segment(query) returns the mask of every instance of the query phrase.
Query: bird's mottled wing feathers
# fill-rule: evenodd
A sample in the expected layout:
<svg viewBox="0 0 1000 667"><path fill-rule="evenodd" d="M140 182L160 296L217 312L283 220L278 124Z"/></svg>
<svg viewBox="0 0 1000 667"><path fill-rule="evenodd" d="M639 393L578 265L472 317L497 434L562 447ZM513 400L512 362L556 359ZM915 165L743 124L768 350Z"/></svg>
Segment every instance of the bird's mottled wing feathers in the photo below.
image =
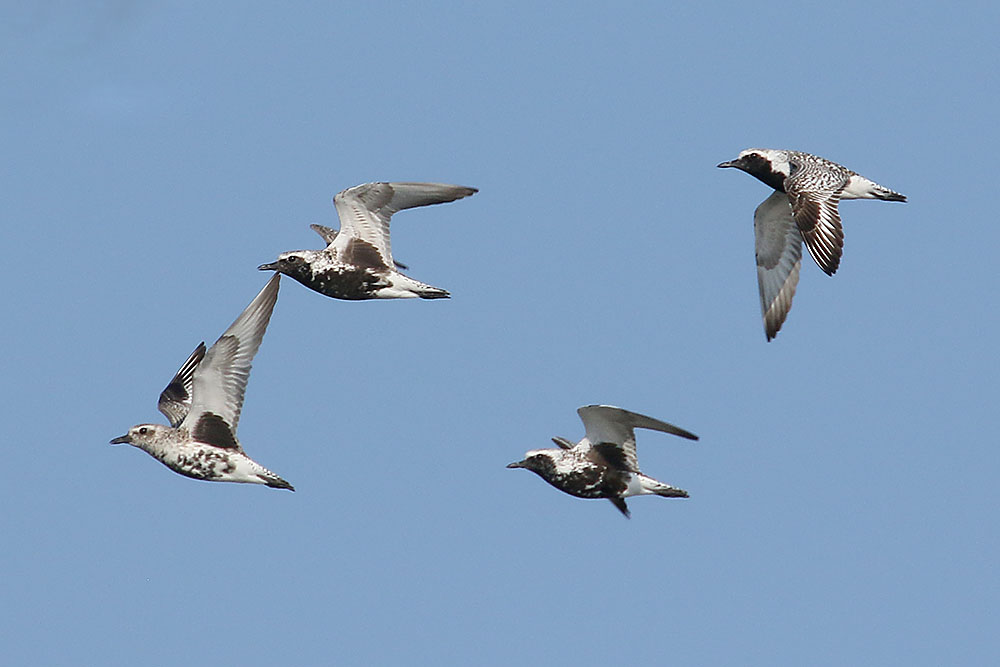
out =
<svg viewBox="0 0 1000 667"><path fill-rule="evenodd" d="M211 413L223 419L235 435L237 428L253 357L257 352L270 319L278 294L280 274L275 273L262 290L208 351L194 374L191 409L185 421L186 427L197 424L204 413Z"/></svg>
<svg viewBox="0 0 1000 667"><path fill-rule="evenodd" d="M754 216L755 241L757 273L762 313L767 340L773 339L781 327L791 307L801 269L802 237L794 220L788 196L784 192L776 191L757 207Z"/></svg>
<svg viewBox="0 0 1000 667"><path fill-rule="evenodd" d="M636 453L634 428L644 428L676 435L697 441L697 436L685 430L668 423L643 415L612 406L598 405L580 407L577 412L584 424L586 432L586 439L592 446L601 443L618 445L623 451L624 469L633 472L639 472Z"/></svg>
<svg viewBox="0 0 1000 667"><path fill-rule="evenodd" d="M158 408L168 419L172 427L176 427L180 425L188 413L191 403L194 375L196 369L206 354L206 347L203 341L192 353L177 372L165 389L161 393L158 402Z"/></svg>
<svg viewBox="0 0 1000 667"><path fill-rule="evenodd" d="M834 193L788 193L792 204L794 219L809 252L819 267L831 277L838 269L843 250L843 231L838 209L839 197Z"/></svg>
<svg viewBox="0 0 1000 667"><path fill-rule="evenodd" d="M340 192L333 198L342 225L337 240L339 250L346 248L351 239L359 239L376 247L386 266L391 266L392 261L389 224L393 214L404 209L449 202L474 194L477 190L473 188L437 183L378 182L359 185Z"/></svg>
<svg viewBox="0 0 1000 667"><path fill-rule="evenodd" d="M810 156L811 160L807 162L792 162L794 170L784 183L792 208L793 216L809 252L820 268L829 275L833 275L839 266L843 245L843 232L838 207L841 192L849 181L852 172L841 166L823 159Z"/></svg>

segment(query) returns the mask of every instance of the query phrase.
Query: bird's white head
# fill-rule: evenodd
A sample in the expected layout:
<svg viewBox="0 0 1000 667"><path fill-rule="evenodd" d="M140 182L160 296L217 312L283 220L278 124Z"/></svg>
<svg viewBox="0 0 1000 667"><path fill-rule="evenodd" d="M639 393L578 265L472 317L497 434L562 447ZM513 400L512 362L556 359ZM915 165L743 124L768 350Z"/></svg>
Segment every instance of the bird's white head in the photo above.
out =
<svg viewBox="0 0 1000 667"><path fill-rule="evenodd" d="M722 168L730 167L740 169L757 178L776 189L782 189L783 180L791 174L788 151L773 149L750 148L741 151L736 159L721 163L717 167Z"/></svg>

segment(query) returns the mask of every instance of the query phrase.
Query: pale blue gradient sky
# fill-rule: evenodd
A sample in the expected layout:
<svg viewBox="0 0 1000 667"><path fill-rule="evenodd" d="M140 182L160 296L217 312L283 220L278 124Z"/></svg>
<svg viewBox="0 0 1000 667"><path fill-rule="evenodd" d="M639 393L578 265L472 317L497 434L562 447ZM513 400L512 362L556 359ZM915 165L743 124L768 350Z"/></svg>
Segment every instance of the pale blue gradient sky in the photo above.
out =
<svg viewBox="0 0 1000 667"><path fill-rule="evenodd" d="M0 11L4 291L5 461L0 648L11 664L610 664L989 664L998 653L997 381L997 33L1000 11L990 2L935 8L903 3L781 7L756 4L403 3L151 3L47 4ZM309 223L334 224L333 193L370 180L433 180L479 187L468 200L398 215L392 248L414 277L452 291L451 301L339 302L286 281L250 381L239 435L249 454L296 485L297 493L185 480L136 449L106 444L136 422L157 421L156 396L199 340L214 341L268 279L254 268L283 250L321 246ZM910 203L845 202L845 260L832 280L806 259L794 308L777 341L765 344L754 277L752 212L770 191L748 175L714 168L748 146L801 149L832 159L909 196ZM646 473L691 491L690 501L636 498L628 522L608 503L574 499L505 464L556 436L581 437L575 408L607 402L670 421L701 435L699 443L640 432L639 455Z"/></svg>

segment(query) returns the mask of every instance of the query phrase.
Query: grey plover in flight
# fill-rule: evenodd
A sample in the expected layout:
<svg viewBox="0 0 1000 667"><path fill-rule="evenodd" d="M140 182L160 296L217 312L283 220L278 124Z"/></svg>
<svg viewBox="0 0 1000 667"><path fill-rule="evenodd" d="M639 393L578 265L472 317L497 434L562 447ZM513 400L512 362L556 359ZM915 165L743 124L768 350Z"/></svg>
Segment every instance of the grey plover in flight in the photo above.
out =
<svg viewBox="0 0 1000 667"><path fill-rule="evenodd" d="M552 438L559 448L528 451L523 460L509 464L507 468L524 468L536 473L551 485L569 494L582 498L607 498L627 517L631 516L625 501L627 497L653 494L666 497L688 498L686 491L660 482L641 473L637 460L634 428L643 428L673 434L692 440L699 439L696 435L665 422L620 408L604 405L589 405L578 409L578 413L585 426L586 435L576 444L563 438Z"/></svg>
<svg viewBox="0 0 1000 667"><path fill-rule="evenodd" d="M263 484L273 488L294 490L291 484L248 457L236 437L236 432L252 361L260 345L278 295L280 275L275 274L244 311L207 352L204 341L196 348L160 395L157 408L170 420L170 426L158 424L142 424L131 427L127 434L111 440L111 444L130 444L145 451L177 473L200 480Z"/></svg>
<svg viewBox="0 0 1000 667"><path fill-rule="evenodd" d="M757 207L754 218L759 285L766 336L769 341L775 337L790 309L799 276L802 240L817 265L831 277L839 267L843 246L843 231L838 206L840 200L865 198L905 202L906 197L827 159L799 151L764 149L746 149L734 160L721 163L718 167L733 167L745 171L777 191Z"/></svg>
<svg viewBox="0 0 1000 667"><path fill-rule="evenodd" d="M275 271L285 274L317 292L334 298L352 300L407 298L418 297L425 299L446 298L450 296L447 291L412 279L399 271L391 253L389 224L391 216L400 210L454 201L478 192L475 188L436 183L379 182L359 185L338 193L333 199L342 226L337 230L318 225L311 226L328 244L325 249L282 252L275 262L261 265L258 269Z"/></svg>

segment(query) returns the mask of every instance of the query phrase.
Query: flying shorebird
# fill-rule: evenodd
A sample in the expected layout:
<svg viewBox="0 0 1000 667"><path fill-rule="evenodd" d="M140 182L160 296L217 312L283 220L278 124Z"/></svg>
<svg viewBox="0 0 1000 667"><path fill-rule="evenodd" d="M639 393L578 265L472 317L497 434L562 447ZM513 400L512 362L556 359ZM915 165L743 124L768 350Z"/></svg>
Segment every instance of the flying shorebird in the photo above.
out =
<svg viewBox="0 0 1000 667"><path fill-rule="evenodd" d="M559 448L528 451L522 461L509 464L507 468L524 468L536 473L551 485L569 494L583 498L607 498L628 518L630 513L625 501L627 497L652 494L667 497L688 498L686 491L660 482L641 473L638 466L634 428L643 428L672 434L696 441L697 436L685 430L662 421L616 407L603 405L589 405L578 409L578 413L585 426L586 434L577 444L563 438L552 438Z"/></svg>
<svg viewBox="0 0 1000 667"><path fill-rule="evenodd" d="M170 426L158 424L142 424L131 427L127 434L111 440L111 444L130 444L143 450L176 472L200 480L263 484L273 488L294 490L291 484L248 457L236 437L236 432L252 361L260 345L278 296L280 274L275 274L247 307L210 349L203 342L195 349L159 397L158 408L170 421Z"/></svg>
<svg viewBox="0 0 1000 667"><path fill-rule="evenodd" d="M275 262L261 265L258 269L276 271L285 274L317 292L334 298L352 300L406 298L418 297L426 299L446 298L450 296L447 291L415 280L398 271L391 254L389 223L392 215L400 210L454 201L478 192L476 188L434 183L377 182L360 185L344 190L333 198L341 225L339 231L319 225L311 226L328 244L325 249L282 252Z"/></svg>
<svg viewBox="0 0 1000 667"><path fill-rule="evenodd" d="M747 172L777 191L758 206L754 217L759 286L767 340L773 339L782 325L790 308L799 276L802 240L817 265L831 277L838 269L843 247L843 232L838 206L840 200L864 198L906 202L905 196L870 180L838 164L821 157L798 151L766 149L746 149L734 160L721 163L718 167L734 167Z"/></svg>

